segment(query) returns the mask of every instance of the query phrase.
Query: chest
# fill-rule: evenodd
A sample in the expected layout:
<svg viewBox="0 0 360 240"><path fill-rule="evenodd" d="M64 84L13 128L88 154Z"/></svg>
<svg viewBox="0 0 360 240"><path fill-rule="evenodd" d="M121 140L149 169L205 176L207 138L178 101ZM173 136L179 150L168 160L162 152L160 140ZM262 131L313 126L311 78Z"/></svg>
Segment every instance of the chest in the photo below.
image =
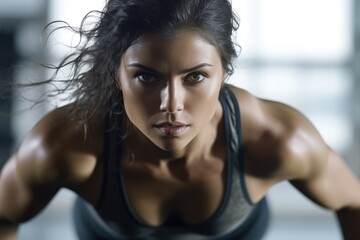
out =
<svg viewBox="0 0 360 240"><path fill-rule="evenodd" d="M182 171L162 173L155 173L142 170L128 168L124 169L122 177L123 184L122 193L128 200L128 207L141 221L150 225L157 226L161 225L170 218L175 218L187 224L195 224L204 221L213 215L219 207L223 199L226 183L226 171L224 171L223 161L219 160L213 160L212 167L207 167L206 164L201 168L196 168L189 171Z"/></svg>

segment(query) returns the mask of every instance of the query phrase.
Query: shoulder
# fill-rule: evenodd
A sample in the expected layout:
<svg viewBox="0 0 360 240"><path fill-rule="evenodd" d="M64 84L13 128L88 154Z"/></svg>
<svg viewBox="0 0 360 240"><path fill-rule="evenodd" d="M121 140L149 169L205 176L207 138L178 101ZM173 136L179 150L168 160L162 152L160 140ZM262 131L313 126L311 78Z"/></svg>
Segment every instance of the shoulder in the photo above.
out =
<svg viewBox="0 0 360 240"><path fill-rule="evenodd" d="M52 183L62 185L70 184L88 176L91 172L95 165L98 156L102 150L102 128L103 122L99 119L95 119L82 123L72 120L69 116L67 107L62 107L52 111L42 118L26 136L16 153L16 157L18 168L21 174L27 181L32 182L34 185L46 183Z"/></svg>
<svg viewBox="0 0 360 240"><path fill-rule="evenodd" d="M235 87L230 87L237 97L241 110L241 116L245 154L248 159L247 164L247 169L249 173L261 178L271 178L276 180L309 178L314 175L324 167L328 152L328 148L319 133L310 121L301 113L295 109L285 104L258 98L246 91Z"/></svg>

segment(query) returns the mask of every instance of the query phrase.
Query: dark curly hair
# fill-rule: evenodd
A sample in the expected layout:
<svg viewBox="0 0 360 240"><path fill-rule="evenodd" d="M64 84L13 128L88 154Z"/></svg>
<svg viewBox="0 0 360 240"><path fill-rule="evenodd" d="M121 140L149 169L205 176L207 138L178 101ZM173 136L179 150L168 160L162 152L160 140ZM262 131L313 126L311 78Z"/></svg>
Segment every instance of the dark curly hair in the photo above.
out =
<svg viewBox="0 0 360 240"><path fill-rule="evenodd" d="M222 63L224 69L230 76L233 71L232 60L237 56L236 45L233 39L233 33L237 30L239 23L237 16L233 11L230 0L107 0L105 8L101 11L93 11L85 16L80 27L76 30L62 21L64 25L56 27L52 32L66 27L80 36L80 43L74 47L74 52L68 55L56 66L46 66L56 71L53 76L45 82L50 83L54 82L60 70L66 67L71 67L68 79L64 80L64 87L55 91L61 92L71 90L73 103L70 108L74 116L86 121L94 114L107 112L114 113L119 113L123 112L122 95L116 86L115 75L119 66L121 57L124 53L138 38L147 33L170 35L181 28L190 28L197 31L211 44L218 48L221 55ZM60 22L51 22L48 27ZM89 22L95 17L97 21Z"/></svg>

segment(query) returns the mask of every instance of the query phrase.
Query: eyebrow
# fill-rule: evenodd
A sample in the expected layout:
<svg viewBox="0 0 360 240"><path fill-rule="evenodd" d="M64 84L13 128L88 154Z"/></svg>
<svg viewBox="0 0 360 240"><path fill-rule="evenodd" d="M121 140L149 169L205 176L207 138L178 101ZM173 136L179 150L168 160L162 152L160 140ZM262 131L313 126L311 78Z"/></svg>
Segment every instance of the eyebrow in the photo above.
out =
<svg viewBox="0 0 360 240"><path fill-rule="evenodd" d="M151 68L139 63L133 63L126 65L129 67L135 67L143 69L147 71L152 72L158 74L160 74L160 72L152 68ZM202 63L193 67L186 69L180 71L180 73L186 73L194 71L200 68L207 67L212 67L214 66L208 63Z"/></svg>

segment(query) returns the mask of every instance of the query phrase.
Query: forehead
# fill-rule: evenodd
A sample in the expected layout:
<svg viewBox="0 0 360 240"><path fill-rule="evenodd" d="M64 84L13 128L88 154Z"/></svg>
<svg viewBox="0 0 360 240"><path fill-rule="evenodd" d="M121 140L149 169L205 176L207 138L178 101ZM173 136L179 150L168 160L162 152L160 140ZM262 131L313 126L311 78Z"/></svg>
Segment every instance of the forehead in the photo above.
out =
<svg viewBox="0 0 360 240"><path fill-rule="evenodd" d="M148 34L141 37L125 51L123 58L126 62L139 61L154 61L162 59L170 60L178 59L178 61L193 63L207 61L219 62L221 58L218 49L198 33L191 30L181 30L170 36L166 36L158 34Z"/></svg>

